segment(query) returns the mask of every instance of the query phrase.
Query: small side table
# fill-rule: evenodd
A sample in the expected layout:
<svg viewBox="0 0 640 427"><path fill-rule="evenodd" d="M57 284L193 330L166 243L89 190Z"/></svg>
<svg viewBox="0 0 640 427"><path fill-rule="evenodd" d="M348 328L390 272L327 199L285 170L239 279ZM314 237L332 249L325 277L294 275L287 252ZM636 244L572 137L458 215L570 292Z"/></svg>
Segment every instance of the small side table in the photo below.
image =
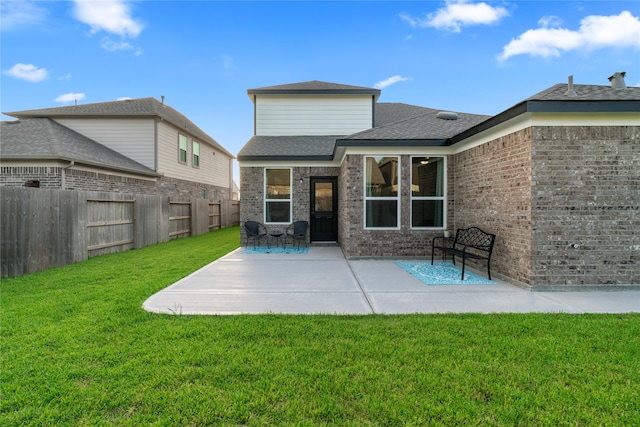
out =
<svg viewBox="0 0 640 427"><path fill-rule="evenodd" d="M275 240L276 244L276 246L280 246L279 244L284 234L284 232L278 231L274 231L269 233L269 239L271 240Z"/></svg>

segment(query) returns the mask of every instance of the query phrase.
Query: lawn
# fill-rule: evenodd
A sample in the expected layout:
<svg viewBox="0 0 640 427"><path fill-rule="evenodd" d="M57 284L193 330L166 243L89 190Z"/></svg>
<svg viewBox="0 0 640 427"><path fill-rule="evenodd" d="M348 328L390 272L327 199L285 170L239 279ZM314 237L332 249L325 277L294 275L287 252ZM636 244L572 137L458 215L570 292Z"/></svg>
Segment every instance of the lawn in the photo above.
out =
<svg viewBox="0 0 640 427"><path fill-rule="evenodd" d="M140 306L150 295L239 246L239 229L235 227L88 261L2 281L0 298L1 318L1 426L49 425L274 426L289 425L413 425L640 426L640 315L498 314L323 316L284 315L208 316L159 315L145 312Z"/></svg>

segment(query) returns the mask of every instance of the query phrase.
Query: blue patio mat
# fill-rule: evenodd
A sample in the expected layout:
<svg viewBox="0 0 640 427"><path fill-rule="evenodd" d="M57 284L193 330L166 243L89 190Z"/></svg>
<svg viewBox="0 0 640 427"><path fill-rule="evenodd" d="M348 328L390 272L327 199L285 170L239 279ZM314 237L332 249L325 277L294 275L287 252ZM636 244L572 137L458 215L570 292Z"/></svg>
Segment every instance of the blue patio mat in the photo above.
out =
<svg viewBox="0 0 640 427"><path fill-rule="evenodd" d="M495 285L497 283L473 273L465 269L465 278L461 281L461 275L462 271L460 266L455 266L449 262L437 262L433 265L429 262L396 261L397 265L427 285Z"/></svg>
<svg viewBox="0 0 640 427"><path fill-rule="evenodd" d="M249 246L243 249L242 253L247 254L304 254L308 253L308 247L304 247L276 246L272 247L260 246L255 247Z"/></svg>

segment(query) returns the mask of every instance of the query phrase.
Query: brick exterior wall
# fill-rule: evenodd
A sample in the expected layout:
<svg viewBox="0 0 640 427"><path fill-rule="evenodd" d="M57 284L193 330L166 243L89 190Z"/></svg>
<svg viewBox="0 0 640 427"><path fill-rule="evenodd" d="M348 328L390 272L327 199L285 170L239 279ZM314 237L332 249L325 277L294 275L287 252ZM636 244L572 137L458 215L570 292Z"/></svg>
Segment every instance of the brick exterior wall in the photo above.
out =
<svg viewBox="0 0 640 427"><path fill-rule="evenodd" d="M240 223L250 220L264 222L264 167L240 167L240 192L241 196ZM339 173L339 168L331 167L293 167L292 172L292 220L310 220L310 177L336 177ZM284 226L280 225L265 225L269 231L283 230ZM241 241L244 245L246 235L243 226L241 229ZM303 182L299 183L302 177Z"/></svg>
<svg viewBox="0 0 640 427"><path fill-rule="evenodd" d="M449 179L454 181L449 194L449 205L453 211L453 223L448 227L452 230L476 226L487 232L497 234L491 263L493 272L499 273L526 285L531 285L531 240L532 232L531 209L531 129L529 128L508 135L449 157Z"/></svg>
<svg viewBox="0 0 640 427"><path fill-rule="evenodd" d="M171 178L161 177L154 180L146 180L116 175L112 175L70 168L65 171L65 189L137 194L162 195L178 199L202 198L202 188L207 189L207 199L212 199L215 194L215 200L231 200L230 190L227 188L203 184ZM62 188L62 167L26 167L1 167L0 186L24 186L28 180L39 180L41 188Z"/></svg>
<svg viewBox="0 0 640 427"><path fill-rule="evenodd" d="M604 285L621 286L640 283L640 127L611 126L607 127L537 127L533 129L533 207L533 234L531 282L534 288L565 287L571 286L584 287ZM573 243L578 243L577 249L569 246Z"/></svg>
<svg viewBox="0 0 640 427"><path fill-rule="evenodd" d="M39 181L40 188L60 188L61 184L61 168L57 167L14 167L4 166L0 168L0 186L23 187L27 181Z"/></svg>
<svg viewBox="0 0 640 427"><path fill-rule="evenodd" d="M640 282L640 127L536 127L524 129L448 157L448 227L452 230L474 226L497 235L492 261L492 273L535 290L637 286ZM412 230L410 226L410 156L401 155L401 228L397 230L365 230L363 224L363 155L347 155L340 168L293 168L294 219L309 219L309 176L338 176L339 198L339 243L347 257L430 258L431 238L441 235L441 231ZM241 168L241 221L264 218L263 206L264 178L263 168ZM299 184L300 176L304 177L304 184ZM573 243L579 244L576 249L569 246Z"/></svg>
<svg viewBox="0 0 640 427"><path fill-rule="evenodd" d="M364 169L363 163L364 159L362 155L347 155L342 165L339 179L340 193L340 214L339 219L340 243L346 256L350 258L375 257L398 258L431 258L431 242L434 236L442 236L442 231L424 230L411 229L410 191L411 187L410 179L411 167L410 156L406 155L401 156L400 163L401 194L400 199L401 207L400 230L365 230L363 221L364 203L363 173ZM451 188L451 180L449 176L449 188Z"/></svg>

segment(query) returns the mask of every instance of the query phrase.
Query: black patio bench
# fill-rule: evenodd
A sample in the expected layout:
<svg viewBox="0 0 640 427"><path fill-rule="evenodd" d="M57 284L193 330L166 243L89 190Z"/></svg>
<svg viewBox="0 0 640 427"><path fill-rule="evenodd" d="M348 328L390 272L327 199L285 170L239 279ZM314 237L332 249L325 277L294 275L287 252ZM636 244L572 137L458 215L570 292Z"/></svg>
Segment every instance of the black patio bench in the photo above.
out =
<svg viewBox="0 0 640 427"><path fill-rule="evenodd" d="M447 253L452 255L454 266L455 264L455 256L462 257L462 280L464 280L465 264L467 259L487 260L487 271L489 280L491 280L490 265L490 261L496 235L485 232L476 226L464 229L458 229L455 238L449 246L447 243L451 242L451 238L439 237L435 237L432 241L432 250L431 263L433 266L435 249L437 249L443 252L443 261ZM443 242L440 244L435 244L439 239Z"/></svg>

